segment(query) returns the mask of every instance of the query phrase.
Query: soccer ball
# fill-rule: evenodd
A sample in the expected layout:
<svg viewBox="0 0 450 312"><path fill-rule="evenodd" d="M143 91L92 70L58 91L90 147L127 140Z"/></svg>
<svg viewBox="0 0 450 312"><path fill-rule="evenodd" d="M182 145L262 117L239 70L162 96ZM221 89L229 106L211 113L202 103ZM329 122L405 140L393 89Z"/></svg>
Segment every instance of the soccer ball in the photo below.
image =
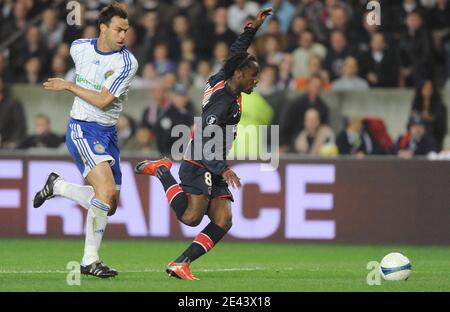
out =
<svg viewBox="0 0 450 312"><path fill-rule="evenodd" d="M398 281L407 280L410 275L411 271L411 263L407 257L400 253L394 252L395 253L390 253L385 256L382 260L380 264L380 271L383 279L391 281Z"/></svg>

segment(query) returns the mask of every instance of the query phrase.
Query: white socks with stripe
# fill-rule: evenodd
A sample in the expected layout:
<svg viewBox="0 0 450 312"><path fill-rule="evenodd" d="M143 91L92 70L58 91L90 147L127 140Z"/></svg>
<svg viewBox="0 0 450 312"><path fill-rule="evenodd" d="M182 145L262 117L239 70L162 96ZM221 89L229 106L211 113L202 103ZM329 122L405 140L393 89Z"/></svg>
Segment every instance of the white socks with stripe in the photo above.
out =
<svg viewBox="0 0 450 312"><path fill-rule="evenodd" d="M98 252L108 220L107 214L110 208L109 205L95 198L95 193L92 186L80 185L70 183L59 178L55 183L54 188L54 194L60 196L70 199L76 202L81 206L88 210L86 221L86 232L84 256L82 260L82 265L89 265L94 262L99 260Z"/></svg>
<svg viewBox="0 0 450 312"><path fill-rule="evenodd" d="M86 233L84 255L82 261L82 265L89 265L94 262L99 260L99 254L98 254L103 236L108 220L107 214L109 210L109 205L100 201L95 198L94 197L91 201L92 206L88 211L86 222Z"/></svg>

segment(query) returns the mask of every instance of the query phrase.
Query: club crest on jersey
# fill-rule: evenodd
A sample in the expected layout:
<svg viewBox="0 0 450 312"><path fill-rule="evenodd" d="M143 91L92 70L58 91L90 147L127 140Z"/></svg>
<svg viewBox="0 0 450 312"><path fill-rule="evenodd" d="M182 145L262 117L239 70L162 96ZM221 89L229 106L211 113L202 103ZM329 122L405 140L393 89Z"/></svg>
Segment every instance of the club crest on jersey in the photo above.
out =
<svg viewBox="0 0 450 312"><path fill-rule="evenodd" d="M206 118L206 122L208 125L212 125L217 123L217 117L214 115L210 115Z"/></svg>
<svg viewBox="0 0 450 312"><path fill-rule="evenodd" d="M112 75L113 75L114 71L110 70L106 72L104 76L105 78L106 79Z"/></svg>
<svg viewBox="0 0 450 312"><path fill-rule="evenodd" d="M94 147L94 148L97 153L101 153L105 152L105 147L99 143L96 143Z"/></svg>

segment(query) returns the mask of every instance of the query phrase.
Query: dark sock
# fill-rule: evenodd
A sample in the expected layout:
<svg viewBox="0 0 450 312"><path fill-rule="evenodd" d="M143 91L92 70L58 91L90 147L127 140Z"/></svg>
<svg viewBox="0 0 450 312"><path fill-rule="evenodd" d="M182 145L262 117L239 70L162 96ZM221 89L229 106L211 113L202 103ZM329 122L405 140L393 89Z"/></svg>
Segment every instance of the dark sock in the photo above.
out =
<svg viewBox="0 0 450 312"><path fill-rule="evenodd" d="M188 205L188 200L186 195L182 189L171 174L169 169L164 166L160 166L157 170L156 176L161 182L166 193L166 196L168 200L169 204L175 212L176 216L180 221Z"/></svg>
<svg viewBox="0 0 450 312"><path fill-rule="evenodd" d="M213 248L225 235L228 232L222 228L211 221L195 238L193 242L175 261L176 263L191 262L195 260Z"/></svg>

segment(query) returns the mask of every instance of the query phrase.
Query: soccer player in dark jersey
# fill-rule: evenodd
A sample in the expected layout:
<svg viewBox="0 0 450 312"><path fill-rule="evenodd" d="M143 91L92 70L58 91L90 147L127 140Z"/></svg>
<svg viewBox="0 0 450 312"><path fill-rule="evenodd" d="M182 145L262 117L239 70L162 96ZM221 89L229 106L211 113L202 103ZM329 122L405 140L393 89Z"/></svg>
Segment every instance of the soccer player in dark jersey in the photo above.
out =
<svg viewBox="0 0 450 312"><path fill-rule="evenodd" d="M240 121L242 109L241 104L241 91L249 95L258 82L259 67L255 57L246 52L250 45L258 29L263 23L267 16L272 15L272 8L261 10L254 20L245 26L244 31L230 47L230 55L219 72L208 79L203 98L202 121L202 134L209 127L219 127L223 132L223 139L219 151L222 157L205 157L203 146L215 138L202 135L201 146L202 156L200 161L193 156L199 140L191 139L187 152L192 157L185 157L180 166L179 175L181 182L180 186L169 172L173 162L166 158L155 161L146 160L139 163L135 169L135 173L155 176L162 182L169 204L174 211L179 221L189 226L198 226L206 213L211 221L195 238L192 244L177 258L169 263L166 270L169 276L180 278L184 280L196 280L189 267L192 262L213 248L225 235L231 227L232 223L231 207L232 195L228 188L228 184L235 188L241 187L240 180L236 174L227 165L226 156L231 146L225 138L227 125L235 128Z"/></svg>

